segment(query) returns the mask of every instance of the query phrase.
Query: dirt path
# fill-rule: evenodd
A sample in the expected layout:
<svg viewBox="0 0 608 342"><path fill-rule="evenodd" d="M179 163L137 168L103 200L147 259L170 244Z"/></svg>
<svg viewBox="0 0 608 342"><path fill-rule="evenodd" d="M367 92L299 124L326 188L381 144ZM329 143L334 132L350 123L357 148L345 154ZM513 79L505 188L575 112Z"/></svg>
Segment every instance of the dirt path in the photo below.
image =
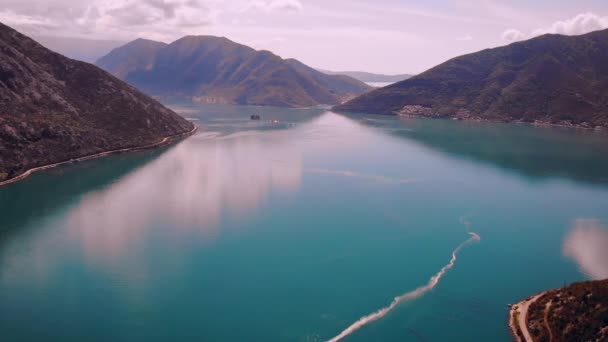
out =
<svg viewBox="0 0 608 342"><path fill-rule="evenodd" d="M41 166L29 169L16 177L0 182L0 187L6 185L25 179L35 172L44 170L67 164L94 159L110 155L148 149L164 145L176 139L190 135L197 131L198 127L195 125L191 131L168 137L163 138L161 141L152 144L136 147L119 149L110 151L102 152L82 157L51 164Z"/></svg>
<svg viewBox="0 0 608 342"><path fill-rule="evenodd" d="M548 316L550 311L551 303L553 302L549 301L546 305L544 313L544 324L549 334L549 341L552 342L554 341L554 336L548 321Z"/></svg>
<svg viewBox="0 0 608 342"><path fill-rule="evenodd" d="M515 305L511 308L510 317L510 326L513 333L516 338L519 342L534 342L534 341L529 331L526 323L529 306L533 303L539 298L545 294L544 292L521 302ZM517 333L519 329L522 333L524 338L523 341ZM517 316L517 320L513 319Z"/></svg>

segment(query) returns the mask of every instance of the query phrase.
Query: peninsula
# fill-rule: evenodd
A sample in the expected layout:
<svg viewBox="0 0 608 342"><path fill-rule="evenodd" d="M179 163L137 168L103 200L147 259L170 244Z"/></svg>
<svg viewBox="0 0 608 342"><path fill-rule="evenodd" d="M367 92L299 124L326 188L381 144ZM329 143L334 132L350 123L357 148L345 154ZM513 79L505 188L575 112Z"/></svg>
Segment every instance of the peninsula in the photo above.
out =
<svg viewBox="0 0 608 342"><path fill-rule="evenodd" d="M528 298L512 306L510 311L509 325L516 341L521 342L549 341L553 342L566 341L608 341L608 280L600 280L573 284L560 289L546 291Z"/></svg>

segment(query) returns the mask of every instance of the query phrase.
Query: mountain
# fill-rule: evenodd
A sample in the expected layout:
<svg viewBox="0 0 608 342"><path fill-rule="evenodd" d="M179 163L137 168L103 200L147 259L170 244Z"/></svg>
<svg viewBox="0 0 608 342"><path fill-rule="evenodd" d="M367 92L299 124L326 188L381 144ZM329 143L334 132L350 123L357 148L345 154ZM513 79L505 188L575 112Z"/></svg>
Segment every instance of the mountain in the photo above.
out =
<svg viewBox="0 0 608 342"><path fill-rule="evenodd" d="M587 126L608 126L608 36L608 29L578 36L547 35L497 48L489 49L455 58L409 79L368 93L336 107L337 111L379 114L401 114L418 116L503 121L515 121Z"/></svg>
<svg viewBox="0 0 608 342"><path fill-rule="evenodd" d="M367 83L392 83L402 81L413 77L413 75L407 74L388 75L357 71L345 71L337 72L318 69L323 73L331 75L345 75Z"/></svg>
<svg viewBox="0 0 608 342"><path fill-rule="evenodd" d="M113 49L126 43L123 41L103 40L67 37L57 37L38 35L32 35L31 37L39 43L49 49L70 58L91 63L92 63L108 53Z"/></svg>
<svg viewBox="0 0 608 342"><path fill-rule="evenodd" d="M361 91L370 90L370 87L362 85L362 82L345 75L328 75L306 65L295 59L287 59L283 61L286 63L302 75L307 75L322 87L333 93L339 93L354 94L361 93Z"/></svg>
<svg viewBox="0 0 608 342"><path fill-rule="evenodd" d="M140 70L150 70L155 64L157 53L162 49L168 45L166 43L143 39L138 39L118 48L113 49L110 53L98 60L97 65L103 69L109 71L118 78L124 78L132 72Z"/></svg>
<svg viewBox="0 0 608 342"><path fill-rule="evenodd" d="M136 41L116 49L98 61L97 65L153 96L170 97L187 97L201 102L212 103L255 105L266 105L284 107L305 107L323 104L338 104L372 88L350 77L325 75L295 60L285 60L267 51L257 51L251 48L231 41L226 38L209 36L187 36L165 46L147 41Z"/></svg>
<svg viewBox="0 0 608 342"><path fill-rule="evenodd" d="M161 142L168 138L192 131L194 127L191 123L147 96L104 71L90 64L69 59L46 48L31 39L0 23L0 182L16 177L28 169L113 150L141 147Z"/></svg>

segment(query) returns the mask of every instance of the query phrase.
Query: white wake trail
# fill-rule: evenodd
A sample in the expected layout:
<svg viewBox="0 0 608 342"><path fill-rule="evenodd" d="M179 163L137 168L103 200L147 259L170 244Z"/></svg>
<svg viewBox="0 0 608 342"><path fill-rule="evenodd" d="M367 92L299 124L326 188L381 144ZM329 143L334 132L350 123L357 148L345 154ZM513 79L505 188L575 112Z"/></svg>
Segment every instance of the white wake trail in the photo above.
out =
<svg viewBox="0 0 608 342"><path fill-rule="evenodd" d="M340 333L340 334L327 341L330 342L336 342L351 334L367 324L382 318L396 307L402 302L420 297L435 287L446 272L453 267L457 259L457 255L462 248L471 243L476 242L481 240L480 236L473 232L467 231L471 238L460 244L452 253L451 261L446 265L436 274L431 278L427 284L395 298L389 305L371 314L362 317ZM468 221L465 225L468 229Z"/></svg>

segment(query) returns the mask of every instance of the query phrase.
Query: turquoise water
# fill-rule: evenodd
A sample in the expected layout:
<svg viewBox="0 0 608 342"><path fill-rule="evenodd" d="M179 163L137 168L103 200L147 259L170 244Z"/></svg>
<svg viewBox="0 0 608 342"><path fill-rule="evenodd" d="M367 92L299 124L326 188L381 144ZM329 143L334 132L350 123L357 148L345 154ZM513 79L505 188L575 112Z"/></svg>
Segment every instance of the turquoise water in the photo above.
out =
<svg viewBox="0 0 608 342"><path fill-rule="evenodd" d="M202 126L196 136L159 150L114 156L39 173L22 182L0 188L0 331L6 341L155 341L178 340L221 341L324 341L335 337L359 319L389 305L393 299L429 284L430 279L448 265L439 281L406 298L379 317L346 336L343 341L509 341L506 305L536 292L575 281L608 277L608 138L601 134L564 129L432 120L406 120L393 117L341 115L321 109L292 110L245 107L205 107L179 103L173 108ZM462 246L450 268L452 252L471 237L467 231L480 235ZM249 121L250 114L261 114L262 121Z"/></svg>

